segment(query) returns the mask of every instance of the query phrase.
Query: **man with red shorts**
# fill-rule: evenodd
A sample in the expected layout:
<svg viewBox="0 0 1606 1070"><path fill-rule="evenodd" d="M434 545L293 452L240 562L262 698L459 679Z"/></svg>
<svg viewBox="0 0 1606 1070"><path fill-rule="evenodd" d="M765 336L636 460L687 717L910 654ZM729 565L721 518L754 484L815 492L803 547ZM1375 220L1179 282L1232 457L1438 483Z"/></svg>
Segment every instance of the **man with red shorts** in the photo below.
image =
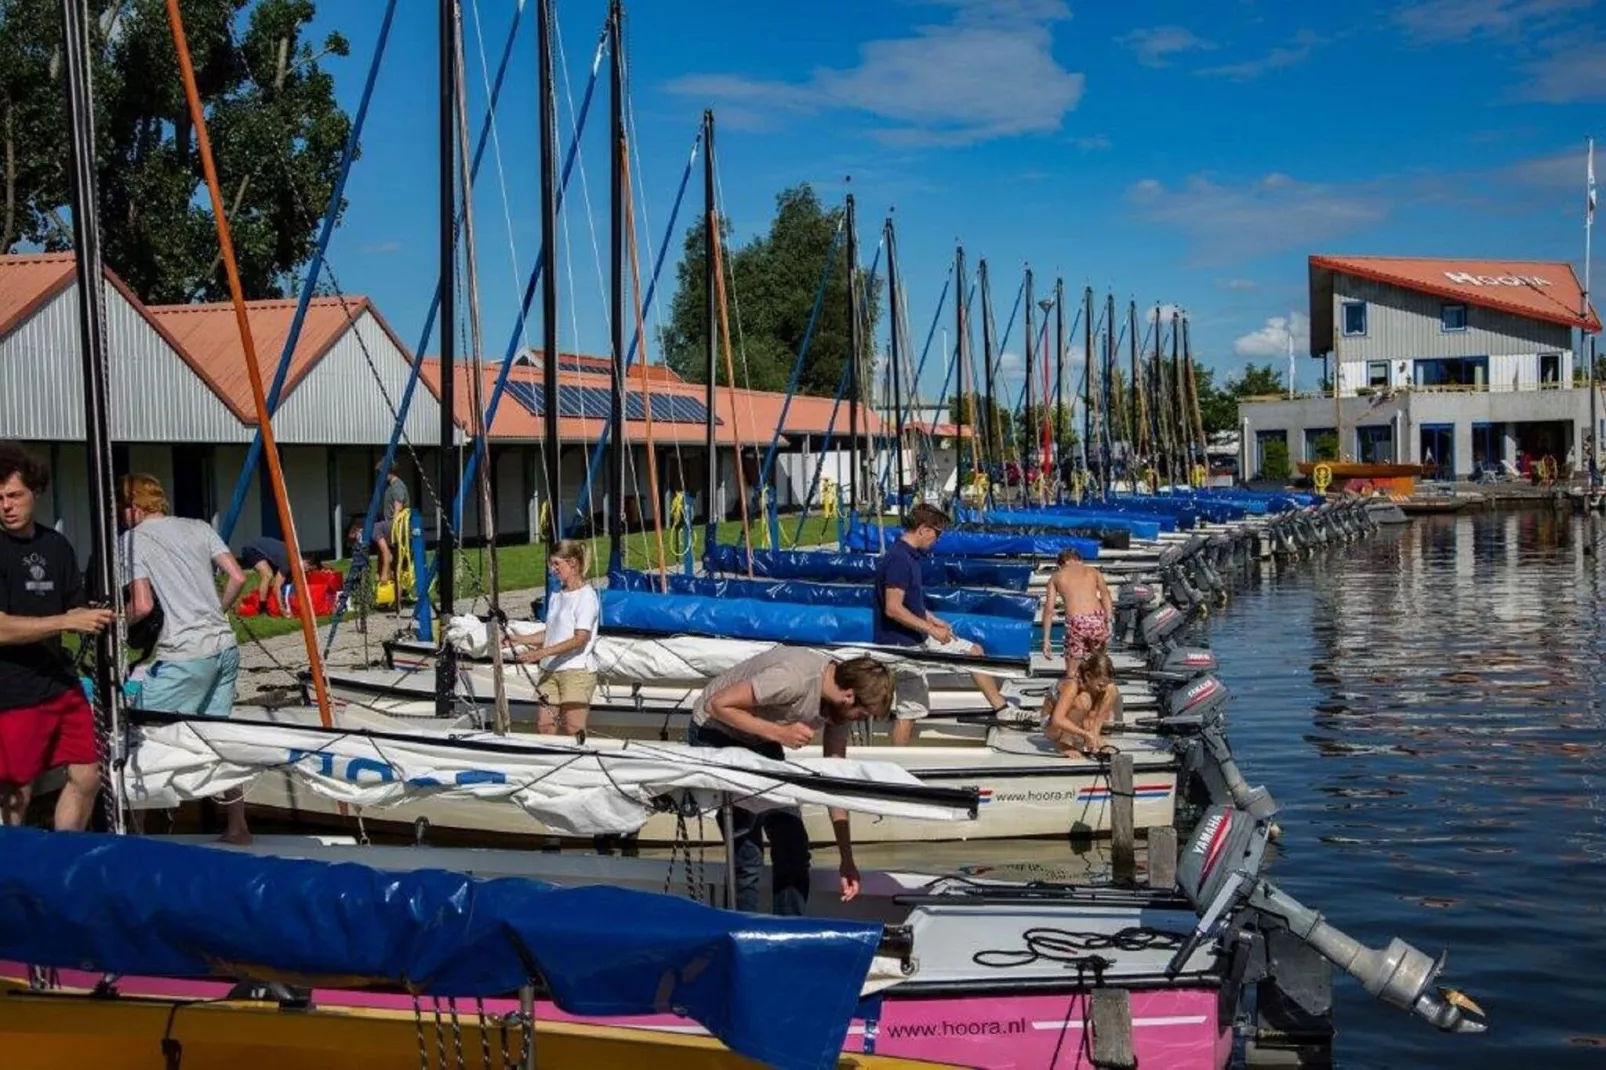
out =
<svg viewBox="0 0 1606 1070"><path fill-rule="evenodd" d="M48 473L44 466L12 443L0 443L0 816L8 826L23 822L34 781L44 772L65 764L68 775L56 805L54 823L57 830L81 831L88 825L100 783L100 756L93 718L82 686L60 639L64 633L97 634L115 619L111 610L84 607L82 575L72 546L59 531L34 524L35 501L48 485Z"/></svg>

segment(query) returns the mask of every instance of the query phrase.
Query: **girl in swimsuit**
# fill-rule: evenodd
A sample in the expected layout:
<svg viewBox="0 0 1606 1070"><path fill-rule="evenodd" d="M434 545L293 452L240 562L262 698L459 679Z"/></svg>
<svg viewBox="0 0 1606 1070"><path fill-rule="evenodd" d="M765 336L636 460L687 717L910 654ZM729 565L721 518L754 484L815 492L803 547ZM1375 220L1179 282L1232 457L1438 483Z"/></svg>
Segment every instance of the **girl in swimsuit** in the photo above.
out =
<svg viewBox="0 0 1606 1070"><path fill-rule="evenodd" d="M1070 756L1074 753L1095 754L1104 746L1103 729L1113 720L1118 691L1113 678L1113 667L1107 655L1101 652L1089 655L1080 662L1076 672L1065 677L1046 712L1045 735L1058 746L1063 755Z"/></svg>

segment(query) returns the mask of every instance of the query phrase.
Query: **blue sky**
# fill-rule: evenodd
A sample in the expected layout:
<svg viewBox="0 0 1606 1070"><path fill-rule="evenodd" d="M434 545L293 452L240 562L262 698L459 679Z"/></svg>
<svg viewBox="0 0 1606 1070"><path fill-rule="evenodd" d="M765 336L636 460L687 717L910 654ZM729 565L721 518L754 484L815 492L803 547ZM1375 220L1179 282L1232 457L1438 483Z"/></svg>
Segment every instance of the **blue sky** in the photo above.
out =
<svg viewBox="0 0 1606 1070"><path fill-rule="evenodd" d="M1314 252L1571 260L1582 272L1585 134L1606 132L1605 5L1588 0L1448 0L1320 6L1234 0L1212 3L1070 4L1055 0L818 0L804 4L653 0L626 8L644 242L658 246L703 107L716 109L722 198L740 240L766 227L776 191L809 180L827 201L855 191L866 265L888 208L895 207L914 334L923 338L958 240L989 261L1001 327L1026 262L1035 268L1040 293L1062 274L1069 291L1113 289L1119 302L1178 304L1191 313L1196 353L1224 375L1284 353L1288 330L1305 346L1305 257ZM416 343L437 266L434 4L402 2L330 260L343 291L371 295L409 345ZM534 5L529 4L496 122L500 152L488 153L475 198L486 352L498 357L509 340L519 290L540 243ZM559 260L562 346L606 352L607 95L602 81L566 208ZM560 123L566 130L588 74L606 0L560 0ZM337 28L352 41L351 58L330 63L342 102L354 109L377 38L381 3L324 2L315 32ZM478 130L488 78L512 19L514 0L478 0L467 7L471 125ZM673 289L673 255L702 195L694 178L665 273L664 300Z"/></svg>

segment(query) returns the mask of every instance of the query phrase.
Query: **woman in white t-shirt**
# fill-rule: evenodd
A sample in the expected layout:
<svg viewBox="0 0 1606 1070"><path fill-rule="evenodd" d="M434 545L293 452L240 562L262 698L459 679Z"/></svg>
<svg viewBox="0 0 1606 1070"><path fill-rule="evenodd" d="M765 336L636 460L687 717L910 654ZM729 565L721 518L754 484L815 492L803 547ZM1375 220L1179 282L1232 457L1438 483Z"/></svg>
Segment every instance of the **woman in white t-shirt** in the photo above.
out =
<svg viewBox="0 0 1606 1070"><path fill-rule="evenodd" d="M595 649L601 616L600 598L595 588L586 583L586 545L566 539L557 546L549 560L549 570L561 586L547 605L545 633L529 641L513 640L513 646L526 648L516 659L522 663L541 663L542 671L537 690L542 703L538 717L538 732L556 734L561 715L562 731L584 741L587 713L597 685Z"/></svg>

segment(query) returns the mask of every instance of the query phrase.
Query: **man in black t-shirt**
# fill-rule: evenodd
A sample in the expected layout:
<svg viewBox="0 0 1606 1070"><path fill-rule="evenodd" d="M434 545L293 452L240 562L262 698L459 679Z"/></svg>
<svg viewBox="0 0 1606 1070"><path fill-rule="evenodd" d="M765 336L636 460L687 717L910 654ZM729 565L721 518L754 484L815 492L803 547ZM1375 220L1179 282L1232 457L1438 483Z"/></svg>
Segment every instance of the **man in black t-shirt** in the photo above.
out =
<svg viewBox="0 0 1606 1070"><path fill-rule="evenodd" d="M67 765L67 779L55 807L55 828L80 832L89 822L100 781L100 749L87 698L60 639L65 632L96 635L115 619L110 609L84 607L82 576L71 544L58 531L34 523L35 499L49 486L46 468L12 443L0 443L0 816L7 825L22 823L35 779L51 768Z"/></svg>

